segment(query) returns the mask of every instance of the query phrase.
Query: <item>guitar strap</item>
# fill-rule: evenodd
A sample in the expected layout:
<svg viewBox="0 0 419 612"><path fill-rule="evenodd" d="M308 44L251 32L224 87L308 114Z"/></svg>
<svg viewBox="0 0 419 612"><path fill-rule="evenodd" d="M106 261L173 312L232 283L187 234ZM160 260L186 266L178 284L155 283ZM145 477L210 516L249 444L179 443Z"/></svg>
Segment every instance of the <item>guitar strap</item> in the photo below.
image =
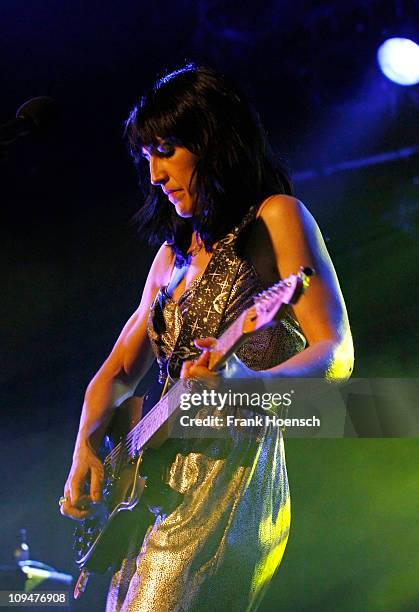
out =
<svg viewBox="0 0 419 612"><path fill-rule="evenodd" d="M194 344L194 338L214 337L218 336L223 315L241 263L235 252L234 245L241 231L255 218L257 207L252 206L241 222L228 233L224 238L220 240L194 292L193 298L184 317L182 326L173 351L167 366L168 374L172 379L179 377L183 361L197 358L201 352Z"/></svg>

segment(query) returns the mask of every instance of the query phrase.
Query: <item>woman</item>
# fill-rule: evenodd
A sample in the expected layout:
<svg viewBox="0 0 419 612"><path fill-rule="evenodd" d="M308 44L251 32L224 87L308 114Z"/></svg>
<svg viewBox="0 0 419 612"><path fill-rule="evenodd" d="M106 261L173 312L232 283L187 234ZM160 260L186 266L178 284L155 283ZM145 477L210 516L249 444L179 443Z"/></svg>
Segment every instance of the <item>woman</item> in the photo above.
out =
<svg viewBox="0 0 419 612"><path fill-rule="evenodd" d="M104 470L91 444L92 434L100 434L111 412L130 396L157 356L162 382L169 372L173 377L215 377L207 366L212 339L228 327L251 302L256 293L307 265L317 271L309 290L277 327L260 332L244 345L229 363L229 375L240 377L254 375L278 377L323 377L333 381L349 378L353 362L353 348L346 311L336 275L318 227L305 206L291 195L291 186L285 172L273 162L259 119L241 95L211 69L190 64L158 80L129 116L126 132L131 151L142 175L142 186L151 183L138 219L144 233L162 243L149 272L140 305L124 327L109 357L87 388L71 471L65 486L61 513L80 520L89 513L78 505L86 478L90 480L91 499L99 501ZM190 442L180 447L169 467L167 484L182 495L182 502L167 515L160 513L142 546L133 533L131 552L113 578L108 598L108 610L172 611L177 610L256 610L285 549L290 521L290 506L282 434L276 427L266 431L256 445L235 440Z"/></svg>

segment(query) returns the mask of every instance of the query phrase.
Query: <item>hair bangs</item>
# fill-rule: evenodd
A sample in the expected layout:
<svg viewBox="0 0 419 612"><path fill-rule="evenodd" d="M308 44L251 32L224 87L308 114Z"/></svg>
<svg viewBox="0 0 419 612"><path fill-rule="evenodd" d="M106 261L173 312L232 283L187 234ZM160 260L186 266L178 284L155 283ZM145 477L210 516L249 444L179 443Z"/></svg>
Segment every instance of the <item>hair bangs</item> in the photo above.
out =
<svg viewBox="0 0 419 612"><path fill-rule="evenodd" d="M201 126L197 126L193 116L196 105L196 98L185 86L190 79L195 77L197 68L194 64L190 63L184 67L160 78L153 87L141 99L140 103L136 105L127 122L126 134L128 141L138 149L158 144L160 139L169 139L176 144L185 146L194 152L201 145L197 141Z"/></svg>
<svg viewBox="0 0 419 612"><path fill-rule="evenodd" d="M144 146L149 146L156 145L159 141L159 139L163 139L171 137L178 137L177 133L177 122L173 109L163 108L159 105L153 108L140 108L137 117L137 123L138 135Z"/></svg>

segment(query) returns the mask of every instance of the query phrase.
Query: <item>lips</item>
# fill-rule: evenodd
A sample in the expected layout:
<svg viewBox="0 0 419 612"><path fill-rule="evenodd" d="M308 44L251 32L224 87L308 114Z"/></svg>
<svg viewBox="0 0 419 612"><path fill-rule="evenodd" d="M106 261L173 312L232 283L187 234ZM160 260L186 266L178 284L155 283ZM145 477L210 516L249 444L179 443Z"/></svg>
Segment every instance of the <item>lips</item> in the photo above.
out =
<svg viewBox="0 0 419 612"><path fill-rule="evenodd" d="M163 190L166 196L168 196L172 194L183 190L181 189L175 189L171 190Z"/></svg>

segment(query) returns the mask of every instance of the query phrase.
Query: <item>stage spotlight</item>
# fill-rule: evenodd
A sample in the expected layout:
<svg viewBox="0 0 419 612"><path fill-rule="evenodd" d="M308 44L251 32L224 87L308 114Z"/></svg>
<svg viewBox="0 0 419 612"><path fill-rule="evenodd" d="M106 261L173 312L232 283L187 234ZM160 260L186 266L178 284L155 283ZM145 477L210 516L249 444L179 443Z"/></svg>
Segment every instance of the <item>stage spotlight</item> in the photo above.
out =
<svg viewBox="0 0 419 612"><path fill-rule="evenodd" d="M377 54L378 63L385 76L392 81L400 85L414 85L419 83L419 46L412 40L405 38L389 38L379 48Z"/></svg>

